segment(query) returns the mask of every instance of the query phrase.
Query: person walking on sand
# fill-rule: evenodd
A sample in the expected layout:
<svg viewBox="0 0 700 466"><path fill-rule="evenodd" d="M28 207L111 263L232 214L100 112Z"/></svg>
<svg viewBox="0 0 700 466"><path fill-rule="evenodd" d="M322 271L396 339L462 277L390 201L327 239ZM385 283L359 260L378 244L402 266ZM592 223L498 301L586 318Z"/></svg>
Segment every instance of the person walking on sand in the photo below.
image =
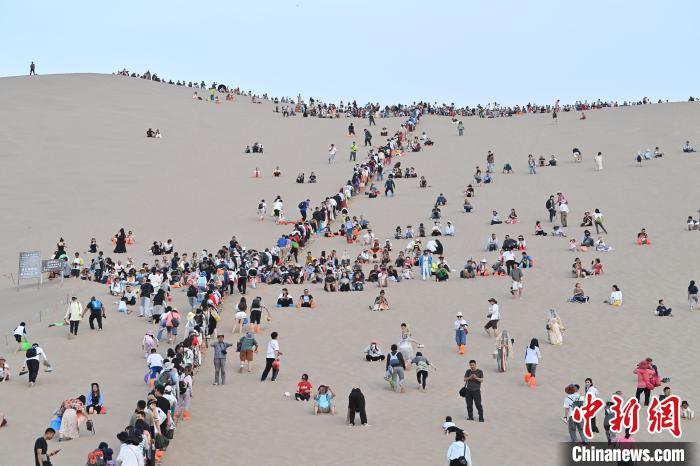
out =
<svg viewBox="0 0 700 466"><path fill-rule="evenodd" d="M87 306L90 312L89 321L89 325L91 330L95 330L94 321L97 320L98 328L100 331L103 329L102 324L102 319L107 317L106 316L103 303L94 296L93 296Z"/></svg>
<svg viewBox="0 0 700 466"><path fill-rule="evenodd" d="M599 234L601 229L606 233L604 234L608 234L608 233L603 223L604 219L603 215L597 207L594 211L593 216L593 221L596 229L596 233Z"/></svg>
<svg viewBox="0 0 700 466"><path fill-rule="evenodd" d="M431 364L427 358L420 351L416 353L416 356L409 362L416 365L416 376L418 384L418 389L425 391L429 368L431 367L435 370L437 370L435 366Z"/></svg>
<svg viewBox="0 0 700 466"><path fill-rule="evenodd" d="M522 298L522 294L523 286L522 281L523 277L523 273L517 262L513 264L510 274L511 280L512 278L511 292L514 298L518 299Z"/></svg>
<svg viewBox="0 0 700 466"><path fill-rule="evenodd" d="M17 350L18 352L22 350L23 345L23 341L26 340L26 334L27 336L26 327L26 322L20 322L20 324L14 329L13 334L16 341L18 345Z"/></svg>
<svg viewBox="0 0 700 466"><path fill-rule="evenodd" d="M404 382L406 365L402 353L398 349L398 345L392 343L391 350L387 357L386 368L386 377L394 391L398 390L400 393L404 393Z"/></svg>
<svg viewBox="0 0 700 466"><path fill-rule="evenodd" d="M559 210L561 226L563 227L567 227L568 226L567 221L567 219L569 211L568 202L564 201L559 204Z"/></svg>
<svg viewBox="0 0 700 466"><path fill-rule="evenodd" d="M698 300L698 288L694 280L691 280L687 289L688 293L689 310L692 311L697 308Z"/></svg>
<svg viewBox="0 0 700 466"><path fill-rule="evenodd" d="M272 332L267 346L266 361L266 366L261 376L261 382L266 380L268 374L272 369L272 374L271 381L274 382L278 376L279 370L279 360L283 353L279 350L278 333L276 332Z"/></svg>
<svg viewBox="0 0 700 466"><path fill-rule="evenodd" d="M549 214L549 220L551 224L556 216L557 209L556 208L556 202L554 196L555 195L551 195L547 201L545 206Z"/></svg>
<svg viewBox="0 0 700 466"><path fill-rule="evenodd" d="M252 332L248 331L239 340L239 355L240 363L239 372L243 372L244 365L247 365L247 371L252 373L252 366L254 357L254 353L258 353L259 346Z"/></svg>
<svg viewBox="0 0 700 466"><path fill-rule="evenodd" d="M464 379L465 386L463 391L467 409L467 420L474 420L473 413L474 406L476 406L479 422L484 422L481 394L481 385L484 379L484 375L482 370L477 368L477 364L475 360L469 360L469 369L465 372Z"/></svg>
<svg viewBox="0 0 700 466"><path fill-rule="evenodd" d="M365 128L364 131L364 146L372 146L372 135L369 130Z"/></svg>
<svg viewBox="0 0 700 466"><path fill-rule="evenodd" d="M455 339L457 346L458 350L458 354L464 355L467 339L468 329L468 325L467 321L463 317L462 312L458 312L454 323L455 333Z"/></svg>
<svg viewBox="0 0 700 466"><path fill-rule="evenodd" d="M328 150L328 163L331 164L334 162L337 151L337 149L334 144L331 144Z"/></svg>
<svg viewBox="0 0 700 466"><path fill-rule="evenodd" d="M448 466L473 466L470 450L466 443L465 436L465 432L461 430L456 430L455 435L455 441L451 443L448 449L446 457L448 462Z"/></svg>
<svg viewBox="0 0 700 466"><path fill-rule="evenodd" d="M536 377L536 369L542 357L539 347L539 343L537 339L533 338L530 343L525 352L525 357L526 373L524 377L525 382L530 388L534 388L537 386Z"/></svg>
<svg viewBox="0 0 700 466"><path fill-rule="evenodd" d="M489 319L484 328L487 334L487 335L491 336L491 329L493 329L493 336L496 337L498 332L498 323L501 317L500 313L499 306L496 299L492 298L488 300L489 304L489 308L487 316L488 320Z"/></svg>
<svg viewBox="0 0 700 466"><path fill-rule="evenodd" d="M221 385L224 385L226 377L225 367L227 356L227 349L232 346L232 344L225 342L223 334L217 334L217 341L212 344L212 347L214 351L214 380L213 385L219 385L219 381L221 381Z"/></svg>
<svg viewBox="0 0 700 466"><path fill-rule="evenodd" d="M34 452L35 466L53 466L50 459L61 451L60 449L49 452L48 449L48 441L50 441L54 438L56 431L50 427L45 430L44 435L35 441L33 452Z"/></svg>
<svg viewBox="0 0 700 466"><path fill-rule="evenodd" d="M84 316L84 310L82 304L78 301L77 297L73 296L69 305L66 313L64 317L64 321L69 324L69 331L71 335L77 336L79 324L81 320Z"/></svg>

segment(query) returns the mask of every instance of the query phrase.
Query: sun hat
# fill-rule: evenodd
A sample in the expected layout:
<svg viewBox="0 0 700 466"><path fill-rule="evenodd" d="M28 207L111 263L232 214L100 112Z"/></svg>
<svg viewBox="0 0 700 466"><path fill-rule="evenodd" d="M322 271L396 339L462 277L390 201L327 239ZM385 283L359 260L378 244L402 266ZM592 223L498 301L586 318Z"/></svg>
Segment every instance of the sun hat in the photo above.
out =
<svg viewBox="0 0 700 466"><path fill-rule="evenodd" d="M457 317L463 317L463 314L460 312L458 312L457 315Z"/></svg>

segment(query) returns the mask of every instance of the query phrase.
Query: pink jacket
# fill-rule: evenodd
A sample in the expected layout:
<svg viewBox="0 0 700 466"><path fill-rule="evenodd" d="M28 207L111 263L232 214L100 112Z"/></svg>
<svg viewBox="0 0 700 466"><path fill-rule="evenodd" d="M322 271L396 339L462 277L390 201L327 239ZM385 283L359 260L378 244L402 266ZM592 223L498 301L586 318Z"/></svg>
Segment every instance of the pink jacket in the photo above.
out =
<svg viewBox="0 0 700 466"><path fill-rule="evenodd" d="M638 364L636 369L632 372L637 375L638 380L637 385L638 388L650 388L654 385L651 382L651 377L655 375L654 371L649 365L647 361L643 361Z"/></svg>

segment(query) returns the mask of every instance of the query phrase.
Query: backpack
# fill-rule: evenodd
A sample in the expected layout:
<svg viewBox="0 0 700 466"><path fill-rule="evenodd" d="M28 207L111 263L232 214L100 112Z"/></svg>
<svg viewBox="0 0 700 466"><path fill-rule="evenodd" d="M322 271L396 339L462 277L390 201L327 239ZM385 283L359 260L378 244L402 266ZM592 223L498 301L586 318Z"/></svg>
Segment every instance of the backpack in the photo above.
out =
<svg viewBox="0 0 700 466"><path fill-rule="evenodd" d="M92 308L94 311L98 311L102 309L102 302L98 300L94 300L92 303Z"/></svg>
<svg viewBox="0 0 700 466"><path fill-rule="evenodd" d="M257 297L253 299L251 306L251 310L259 310L261 307L261 299Z"/></svg>
<svg viewBox="0 0 700 466"><path fill-rule="evenodd" d="M450 460L449 466L469 466L469 462L467 461L465 456L466 454L466 444L465 442L464 454L461 456L457 458Z"/></svg>
<svg viewBox="0 0 700 466"><path fill-rule="evenodd" d="M30 347L26 352L25 356L26 356L27 359L34 358L37 356L37 352L36 348L32 347Z"/></svg>
<svg viewBox="0 0 700 466"><path fill-rule="evenodd" d="M167 385L170 381L170 371L163 371L159 376L158 380L158 384L163 386Z"/></svg>
<svg viewBox="0 0 700 466"><path fill-rule="evenodd" d="M90 452L87 459L86 466L105 466L106 464L104 457L104 451L97 449Z"/></svg>
<svg viewBox="0 0 700 466"><path fill-rule="evenodd" d="M180 319L176 317L172 317L171 320L171 324L173 328L175 328L179 327L180 323Z"/></svg>
<svg viewBox="0 0 700 466"><path fill-rule="evenodd" d="M184 380L180 380L178 385L179 391L179 392L181 395L185 393L187 390L187 385L185 381Z"/></svg>
<svg viewBox="0 0 700 466"><path fill-rule="evenodd" d="M389 365L392 367L398 367L402 365L398 356L398 352L394 354L390 353L389 356Z"/></svg>
<svg viewBox="0 0 700 466"><path fill-rule="evenodd" d="M582 396L578 395L580 396L577 396L576 400L573 401L572 405L572 409L579 408L583 408L584 404L584 400Z"/></svg>

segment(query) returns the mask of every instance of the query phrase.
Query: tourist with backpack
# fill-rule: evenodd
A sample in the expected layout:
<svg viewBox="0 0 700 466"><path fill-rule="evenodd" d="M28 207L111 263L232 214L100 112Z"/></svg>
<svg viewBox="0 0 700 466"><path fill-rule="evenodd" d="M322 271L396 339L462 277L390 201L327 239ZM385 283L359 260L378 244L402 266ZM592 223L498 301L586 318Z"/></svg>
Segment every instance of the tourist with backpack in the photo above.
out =
<svg viewBox="0 0 700 466"><path fill-rule="evenodd" d="M403 355L398 349L397 344L392 344L390 353L387 355L386 370L386 375L385 377L394 391L398 390L400 393L404 393L404 373L406 365Z"/></svg>
<svg viewBox="0 0 700 466"><path fill-rule="evenodd" d="M577 384L571 384L564 388L566 395L563 402L564 414L563 420L567 423L570 437L573 443L577 442L576 432L578 431L581 443L586 443L586 439L583 430L583 422L575 422L573 419L573 413L576 408L582 408L584 403L584 397L579 392L580 386Z"/></svg>
<svg viewBox="0 0 700 466"><path fill-rule="evenodd" d="M25 366L28 373L29 385L31 388L35 385L39 370L40 363L39 356L36 346L32 346L26 351L25 356ZM23 375L22 370L19 375Z"/></svg>
<svg viewBox="0 0 700 466"><path fill-rule="evenodd" d="M181 318L178 310L168 307L163 317L168 336L167 344L174 344L177 337L177 330L180 324Z"/></svg>
<svg viewBox="0 0 700 466"><path fill-rule="evenodd" d="M103 328L102 323L102 319L107 317L106 316L103 303L95 297L93 296L87 306L87 309L90 311L89 322L90 329L95 331L94 322L96 319L98 324L98 329L101 331Z"/></svg>
<svg viewBox="0 0 700 466"><path fill-rule="evenodd" d="M449 447L447 453L448 466L472 466L470 450L465 441L465 433L461 430L457 430L455 433L455 440Z"/></svg>

